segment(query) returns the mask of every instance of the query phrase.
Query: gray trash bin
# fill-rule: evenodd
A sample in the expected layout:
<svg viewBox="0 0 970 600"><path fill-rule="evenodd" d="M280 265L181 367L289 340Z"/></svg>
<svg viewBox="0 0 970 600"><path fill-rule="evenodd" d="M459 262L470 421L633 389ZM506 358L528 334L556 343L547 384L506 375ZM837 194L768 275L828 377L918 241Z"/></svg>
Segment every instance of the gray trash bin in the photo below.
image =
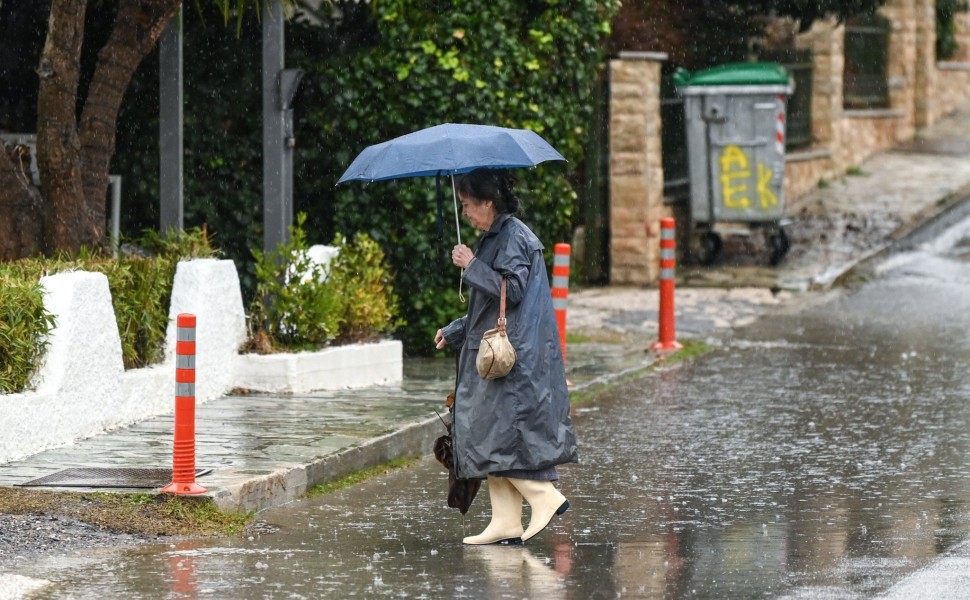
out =
<svg viewBox="0 0 970 600"><path fill-rule="evenodd" d="M788 238L783 228L784 208L784 147L786 102L793 89L786 69L775 63L737 63L723 65L692 74L682 70L675 75L675 82L684 100L689 163L691 252L699 262L708 264L715 259L722 246L721 232L748 233L754 228L762 228L765 234L772 264L777 264L789 249Z"/></svg>

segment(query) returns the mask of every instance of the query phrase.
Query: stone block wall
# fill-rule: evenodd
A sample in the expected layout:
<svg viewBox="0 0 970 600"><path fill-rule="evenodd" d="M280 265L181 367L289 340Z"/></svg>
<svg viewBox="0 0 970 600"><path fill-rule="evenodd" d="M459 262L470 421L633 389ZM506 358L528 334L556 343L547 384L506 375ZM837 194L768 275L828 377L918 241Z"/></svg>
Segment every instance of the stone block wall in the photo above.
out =
<svg viewBox="0 0 970 600"><path fill-rule="evenodd" d="M916 35L915 40L916 50L915 54L914 95L914 124L917 129L929 126L945 114L940 108L934 97L934 92L937 86L938 72L936 65L936 21L935 6L928 2L918 2L914 12Z"/></svg>
<svg viewBox="0 0 970 600"><path fill-rule="evenodd" d="M942 62L937 64L938 70L938 75L935 87L935 102L940 116L945 115L967 105L968 97L970 97L970 62ZM970 39L966 44L970 47Z"/></svg>
<svg viewBox="0 0 970 600"><path fill-rule="evenodd" d="M824 150L817 150L808 152L790 153L786 156L784 198L787 206L797 202L797 199L817 187L819 181L829 177L836 171L832 154Z"/></svg>
<svg viewBox="0 0 970 600"><path fill-rule="evenodd" d="M812 49L814 54L813 103L813 147L806 152L798 152L786 165L786 197L791 201L810 190L820 179L840 176L872 155L912 138L919 129L930 125L959 108L967 107L970 94L970 64L962 62L937 63L935 59L935 0L889 0L879 12L892 22L888 71L890 98L890 109L845 111L842 107L844 60L844 27L830 19L816 22L811 30L798 36L795 43L800 47ZM961 61L970 56L970 14L958 13L956 25Z"/></svg>
<svg viewBox="0 0 970 600"><path fill-rule="evenodd" d="M889 86L890 108L902 111L894 118L895 122L890 126L899 141L912 137L915 132L915 106L916 72L918 48L916 16L918 3L925 4L928 0L889 0L879 12L891 21L891 31L889 45L889 62L887 72ZM861 142L867 143L888 137L885 131L863 139ZM867 155L886 148L889 146L876 146ZM886 123L875 123L875 128L879 129Z"/></svg>
<svg viewBox="0 0 970 600"><path fill-rule="evenodd" d="M659 218L672 216L671 208L664 206L660 108L660 64L667 56L655 53L622 53L618 59L610 61L610 85L611 89L609 138L610 158L610 281L614 284L648 284L659 276Z"/></svg>
<svg viewBox="0 0 970 600"><path fill-rule="evenodd" d="M872 155L911 139L919 130L960 109L970 108L970 13L956 14L957 55L948 62L936 62L935 0L888 0L879 13L891 21L888 77L890 108L873 110L844 110L843 103L845 28L833 19L817 20L809 31L795 36L796 47L812 49L814 59L812 113L813 144L808 149L788 154L785 169L785 202L790 205L818 185L819 180L840 177ZM661 158L659 98L660 63L666 56L652 53L623 53L610 63L611 83L610 124L611 284L650 284L658 277L658 245L655 237L659 219L672 214L663 201L663 176ZM682 229L685 215L679 215L678 228Z"/></svg>
<svg viewBox="0 0 970 600"><path fill-rule="evenodd" d="M841 143L841 130L838 125L842 118L843 109L841 100L843 95L844 43L844 28L838 26L834 20L830 19L816 22L810 30L796 38L796 47L811 49L814 57L812 111L812 134L815 145L823 147L838 147Z"/></svg>

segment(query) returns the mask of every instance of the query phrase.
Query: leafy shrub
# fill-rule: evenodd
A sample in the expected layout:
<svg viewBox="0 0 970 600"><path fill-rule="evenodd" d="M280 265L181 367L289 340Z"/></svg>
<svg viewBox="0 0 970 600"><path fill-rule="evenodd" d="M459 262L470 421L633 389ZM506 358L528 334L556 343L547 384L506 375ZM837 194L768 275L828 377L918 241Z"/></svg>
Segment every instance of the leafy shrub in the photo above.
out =
<svg viewBox="0 0 970 600"><path fill-rule="evenodd" d="M163 236L151 231L136 243L142 256L136 253L116 259L97 253L83 252L76 258L62 257L50 259L33 258L0 265L0 360L0 394L26 390L30 376L39 365L47 344L46 338L53 325L53 317L43 309L43 296L40 278L46 274L77 270L103 273L107 278L119 331L125 369L141 367L160 362L163 356L172 286L177 263L183 258L200 258L217 255L204 228Z"/></svg>
<svg viewBox="0 0 970 600"><path fill-rule="evenodd" d="M334 245L340 250L327 269L311 259L304 229L306 214L300 213L291 231L291 242L279 246L275 252L265 254L258 250L252 250L256 263L257 288L250 310L251 337L246 349L262 353L284 350L300 351L318 349L334 342L371 341L397 327L397 302L382 250L368 235L359 233L350 244L343 236L337 235Z"/></svg>
<svg viewBox="0 0 970 600"><path fill-rule="evenodd" d="M397 317L399 300L393 289L391 277L385 262L385 256L379 245L366 234L358 232L350 244L343 235L337 234L333 245L340 250L331 263L330 274L334 288L343 300L342 324L337 341L344 343L376 340L382 333L392 331L403 323Z"/></svg>
<svg viewBox="0 0 970 600"><path fill-rule="evenodd" d="M141 252L146 252L150 256L129 255L116 260L98 254L84 255L78 260L78 269L103 273L108 279L115 314L119 329L125 369L144 367L163 360L173 281L178 262L183 259L212 257L219 253L212 247L205 228L197 228L184 232L161 235L149 230L135 243Z"/></svg>
<svg viewBox="0 0 970 600"><path fill-rule="evenodd" d="M305 232L302 227L306 216L301 213L291 231L290 243L278 245L277 251L265 254L257 249L251 250L256 262L256 294L251 304L250 321L253 331L251 348L261 352L270 352L275 346L298 351L323 347L337 337L342 320L342 304L340 296L330 292L331 285L321 266L311 259Z"/></svg>
<svg viewBox="0 0 970 600"><path fill-rule="evenodd" d="M46 350L48 344L47 337L55 325L55 318L43 307L43 291L37 277L29 278L22 269L0 264L0 394L21 392L29 387L31 378Z"/></svg>

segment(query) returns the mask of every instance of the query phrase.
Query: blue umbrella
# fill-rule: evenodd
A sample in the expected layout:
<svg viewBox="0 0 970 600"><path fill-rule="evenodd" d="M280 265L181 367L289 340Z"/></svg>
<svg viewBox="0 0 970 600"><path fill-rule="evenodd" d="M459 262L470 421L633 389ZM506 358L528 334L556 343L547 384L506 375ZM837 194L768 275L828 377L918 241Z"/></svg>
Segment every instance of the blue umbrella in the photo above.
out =
<svg viewBox="0 0 970 600"><path fill-rule="evenodd" d="M544 161L566 159L539 135L530 130L505 128L487 125L447 123L427 128L367 147L358 155L337 182L337 184L355 180L369 182L392 179L423 176L436 176L438 188L438 236L442 235L442 216L440 182L440 175L452 175L452 183L456 226L458 230L457 196L454 191L454 175L468 172L478 168L513 168L532 167ZM458 243L462 242L458 231Z"/></svg>
<svg viewBox="0 0 970 600"><path fill-rule="evenodd" d="M356 180L367 182L408 177L461 174L479 168L509 168L532 167L544 161L566 159L534 131L484 125L448 123L424 129L365 148L349 166L337 183Z"/></svg>

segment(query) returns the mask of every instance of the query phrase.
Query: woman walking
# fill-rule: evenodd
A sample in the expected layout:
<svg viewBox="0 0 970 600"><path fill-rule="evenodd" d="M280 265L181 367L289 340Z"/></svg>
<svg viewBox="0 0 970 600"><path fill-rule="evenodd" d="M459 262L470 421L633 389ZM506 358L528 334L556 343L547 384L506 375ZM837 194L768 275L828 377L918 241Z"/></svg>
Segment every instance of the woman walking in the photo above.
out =
<svg viewBox="0 0 970 600"><path fill-rule="evenodd" d="M570 504L551 482L559 480L556 465L577 461L576 439L569 413L569 404L563 361L541 242L523 222L515 217L520 203L513 191L515 181L505 169L478 169L462 177L456 188L467 220L484 233L475 251L462 244L453 247L452 262L463 270L463 279L470 289L467 314L438 330L434 339L438 350L448 345L459 350L459 374L452 430L456 473L460 478L486 478L492 509L491 522L481 534L464 538L465 544L523 543L543 530L555 516L565 512ZM483 332L496 326L503 278L507 287L506 312L508 337L516 352L516 364L504 378L485 380L476 371L476 359ZM522 528L522 498L532 507L528 528Z"/></svg>

